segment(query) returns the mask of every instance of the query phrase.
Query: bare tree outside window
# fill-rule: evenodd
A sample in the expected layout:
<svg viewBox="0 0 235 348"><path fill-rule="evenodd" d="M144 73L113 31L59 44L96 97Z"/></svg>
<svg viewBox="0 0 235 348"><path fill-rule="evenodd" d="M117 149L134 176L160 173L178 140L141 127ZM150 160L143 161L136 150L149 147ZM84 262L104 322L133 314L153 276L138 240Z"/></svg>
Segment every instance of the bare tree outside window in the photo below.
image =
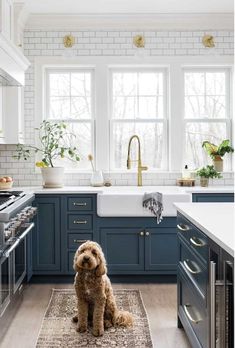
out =
<svg viewBox="0 0 235 348"><path fill-rule="evenodd" d="M184 112L186 137L184 162L188 164L192 170L194 169L207 164L211 162L202 147L203 141L207 140L216 144L220 143L224 139L228 137L229 108L228 101L228 93L229 75L226 69L210 70L203 69L202 71L192 69L192 70L184 72Z"/></svg>
<svg viewBox="0 0 235 348"><path fill-rule="evenodd" d="M141 69L141 71L112 71L112 131L111 138L113 151L112 152L112 161L114 169L126 169L126 160L128 143L129 139L133 134L137 134L141 140L143 161L151 168L156 169L164 169L165 162L163 158L164 143L168 139L164 139L165 115L165 99L164 86L165 72L161 70L151 71ZM136 157L136 148L133 147L132 159Z"/></svg>
<svg viewBox="0 0 235 348"><path fill-rule="evenodd" d="M89 169L89 164L87 160L87 155L92 152L92 137L93 131L92 122L93 118L92 95L92 71L82 70L69 70L69 69L58 71L59 70L47 69L47 106L46 110L47 114L47 119L54 121L64 121L68 124L69 130L77 136L74 139L74 144L79 150L81 159L79 164L64 160L64 165L68 168L74 168ZM72 139L69 139L71 145Z"/></svg>

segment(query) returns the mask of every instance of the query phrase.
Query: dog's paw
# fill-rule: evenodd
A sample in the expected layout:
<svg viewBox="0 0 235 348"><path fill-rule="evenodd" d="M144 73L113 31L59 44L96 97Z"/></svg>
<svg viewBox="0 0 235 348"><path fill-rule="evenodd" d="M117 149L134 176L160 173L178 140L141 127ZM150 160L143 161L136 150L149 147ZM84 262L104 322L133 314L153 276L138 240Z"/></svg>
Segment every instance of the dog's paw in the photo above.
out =
<svg viewBox="0 0 235 348"><path fill-rule="evenodd" d="M104 328L102 327L97 327L93 328L92 332L94 336L99 337L97 336L102 336L104 333Z"/></svg>
<svg viewBox="0 0 235 348"><path fill-rule="evenodd" d="M112 322L110 322L112 321L107 319L105 320L104 321L104 328L107 329L113 326Z"/></svg>
<svg viewBox="0 0 235 348"><path fill-rule="evenodd" d="M77 323L78 321L78 316L76 315L72 318L72 322Z"/></svg>
<svg viewBox="0 0 235 348"><path fill-rule="evenodd" d="M87 330L87 326L85 325L78 325L77 330L77 332L82 333L86 332Z"/></svg>

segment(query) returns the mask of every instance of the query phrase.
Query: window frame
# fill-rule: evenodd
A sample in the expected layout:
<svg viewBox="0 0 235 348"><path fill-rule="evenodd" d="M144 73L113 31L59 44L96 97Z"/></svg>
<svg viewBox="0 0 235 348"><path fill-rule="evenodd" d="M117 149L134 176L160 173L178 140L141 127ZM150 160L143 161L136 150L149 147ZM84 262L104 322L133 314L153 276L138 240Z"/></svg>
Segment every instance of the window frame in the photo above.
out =
<svg viewBox="0 0 235 348"><path fill-rule="evenodd" d="M95 104L96 104L95 97L95 67L89 67L80 65L75 67L73 66L58 66L46 66L44 69L44 90L43 97L44 101L43 106L43 119L45 119L54 122L59 122L63 121L68 124L75 123L85 123L90 124L91 128L91 153L94 153L95 149L95 122L96 116L95 109L96 111ZM63 73L84 72L90 72L91 76L91 118L87 118L79 119L71 118L65 119L49 118L50 106L49 80L49 76L51 72L56 73ZM87 168L81 169L83 168L75 168L69 167L66 171L71 173L75 172L87 172L88 170ZM69 98L71 98L71 94L70 92Z"/></svg>
<svg viewBox="0 0 235 348"><path fill-rule="evenodd" d="M109 67L108 73L109 93L108 99L109 115L109 168L110 172L126 172L128 169L124 169L115 167L114 152L114 123L158 123L163 125L163 152L162 156L163 160L163 168L157 168L149 167L149 172L160 172L169 170L168 142L169 144L168 134L169 100L169 90L168 86L169 82L169 74L168 67L160 65L156 66L138 66L133 64L129 66L115 66ZM139 73L144 72L159 72L163 73L163 118L139 119L121 119L113 118L113 73L124 73L133 72ZM137 170L134 168L127 171L132 172Z"/></svg>
<svg viewBox="0 0 235 348"><path fill-rule="evenodd" d="M192 66L182 67L183 83L183 111L182 124L184 132L183 137L184 144L183 149L183 162L187 161L186 160L186 129L187 123L222 123L226 124L226 138L233 140L232 139L232 116L231 118L232 110L232 84L231 69L227 66L206 66L200 65L202 66ZM185 73L193 73L196 72L225 72L225 82L226 80L225 89L225 94L226 112L227 114L225 118L186 118L185 115ZM227 160L228 171L232 171L232 161L228 164Z"/></svg>

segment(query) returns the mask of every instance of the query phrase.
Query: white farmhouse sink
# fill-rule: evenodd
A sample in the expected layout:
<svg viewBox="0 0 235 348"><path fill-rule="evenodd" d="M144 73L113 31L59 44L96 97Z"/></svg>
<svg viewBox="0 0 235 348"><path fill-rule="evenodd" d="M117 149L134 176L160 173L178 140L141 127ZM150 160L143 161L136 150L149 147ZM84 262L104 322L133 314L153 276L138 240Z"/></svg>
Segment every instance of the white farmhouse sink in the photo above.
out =
<svg viewBox="0 0 235 348"><path fill-rule="evenodd" d="M161 192L163 196L163 216L176 216L176 209L173 204L177 202L191 202L191 193L186 193L178 187L167 188L161 187L145 187L137 188L133 187L129 188L125 187L126 188L119 188L119 190L112 190L100 193L97 198L97 212L100 217L150 217L154 215L147 209L143 208L142 204L143 200L143 196L145 192Z"/></svg>

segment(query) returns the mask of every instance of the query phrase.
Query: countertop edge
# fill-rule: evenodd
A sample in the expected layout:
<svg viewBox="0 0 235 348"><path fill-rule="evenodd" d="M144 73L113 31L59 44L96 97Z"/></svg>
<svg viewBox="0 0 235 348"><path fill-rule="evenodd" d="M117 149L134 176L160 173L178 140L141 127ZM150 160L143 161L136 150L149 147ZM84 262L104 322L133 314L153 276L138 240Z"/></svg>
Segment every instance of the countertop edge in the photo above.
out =
<svg viewBox="0 0 235 348"><path fill-rule="evenodd" d="M234 257L234 250L227 245L220 239L215 236L212 232L208 230L191 216L187 213L181 208L177 206L177 203L174 204L177 210L177 212L181 213L184 216L198 228L204 233L212 240L227 252L233 257ZM194 203L197 204L199 203Z"/></svg>

